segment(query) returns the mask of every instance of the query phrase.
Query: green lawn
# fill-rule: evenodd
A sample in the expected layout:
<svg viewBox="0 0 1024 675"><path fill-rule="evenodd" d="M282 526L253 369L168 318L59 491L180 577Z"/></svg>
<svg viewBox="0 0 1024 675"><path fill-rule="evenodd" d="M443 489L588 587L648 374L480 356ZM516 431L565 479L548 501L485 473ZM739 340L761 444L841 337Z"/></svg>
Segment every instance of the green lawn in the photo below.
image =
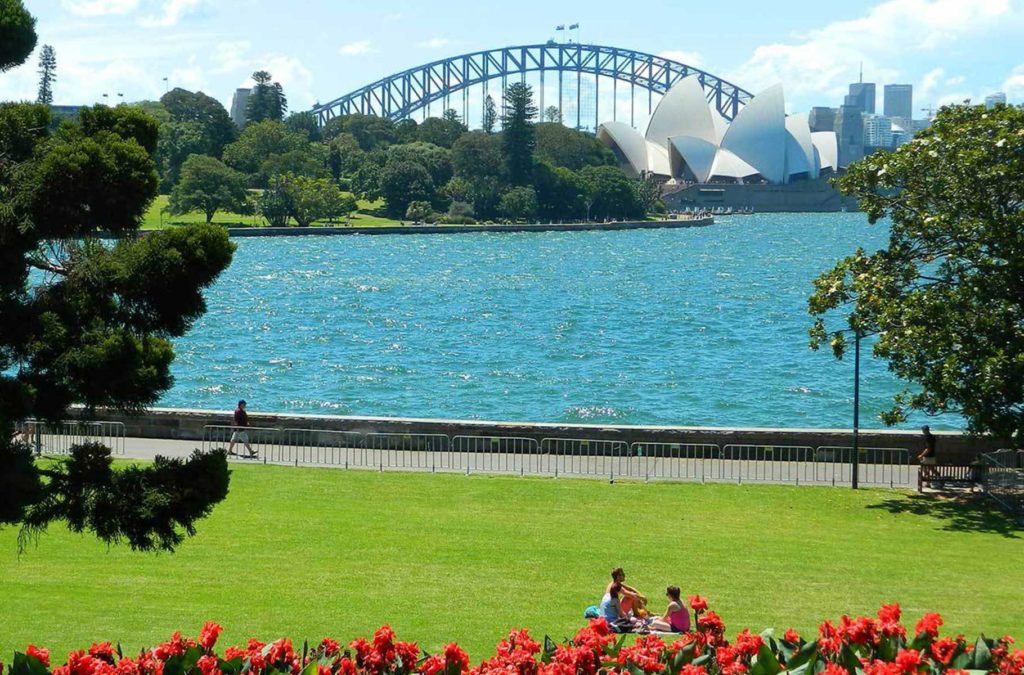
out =
<svg viewBox="0 0 1024 675"><path fill-rule="evenodd" d="M200 526L198 535L173 555L142 555L54 528L19 558L14 529L0 530L0 658L30 642L49 646L59 655L97 639L120 641L128 652L165 638L178 628L193 635L207 618L225 624L225 645L252 636L318 639L327 634L347 641L389 621L403 639L416 639L430 652L453 638L468 648L474 661L486 657L506 629L519 625L560 638L576 630L584 607L597 601L611 567L624 565L633 583L662 603L659 589L670 583L707 596L734 635L741 627L814 630L820 620L847 612L873 612L881 602L900 601L911 626L926 611L941 611L951 632L1024 635L1024 533L996 511L889 491L690 484L609 484L598 481L399 474L237 465L228 499Z"/></svg>
<svg viewBox="0 0 1024 675"><path fill-rule="evenodd" d="M159 195L154 200L145 214L142 229L158 229L178 224L205 223L205 214L196 212L181 216L171 216L161 211L168 205L168 195ZM229 212L217 212L212 222L226 226L244 226L265 225L265 221L259 216L238 214ZM399 225L398 221L359 213L352 215L351 221L353 225L366 227ZM358 202L359 209L376 208L381 207L381 202L373 203L362 200Z"/></svg>

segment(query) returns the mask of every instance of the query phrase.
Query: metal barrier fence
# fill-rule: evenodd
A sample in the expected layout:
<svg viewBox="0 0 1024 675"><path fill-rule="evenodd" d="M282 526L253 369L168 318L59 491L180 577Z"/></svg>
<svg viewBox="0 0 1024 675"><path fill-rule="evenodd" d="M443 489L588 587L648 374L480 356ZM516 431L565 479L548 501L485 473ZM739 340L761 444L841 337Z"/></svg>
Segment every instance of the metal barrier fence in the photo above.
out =
<svg viewBox="0 0 1024 675"><path fill-rule="evenodd" d="M858 473L858 483L865 485L896 487L911 487L916 479L916 474L910 466L910 451L902 448L859 448ZM817 474L816 479L820 482L829 482L833 485L850 483L852 479L853 447L823 446L817 449L815 458L819 466L824 468L827 473Z"/></svg>
<svg viewBox="0 0 1024 675"><path fill-rule="evenodd" d="M852 448L837 447L690 444L663 442L633 442L601 439L545 438L540 441L525 437L351 432L248 427L243 430L229 425L208 425L204 430L203 449L227 446L236 432L246 432L250 446L264 462L297 465L310 464L358 469L530 475L597 477L614 481L619 478L649 481L754 482L793 484L841 485L850 483ZM910 451L902 448L860 448L859 481L866 486L911 487L917 476L910 464ZM237 455L246 454L240 439L235 445Z"/></svg>
<svg viewBox="0 0 1024 675"><path fill-rule="evenodd" d="M980 456L984 469L981 473L981 484L983 491L991 497L1005 509L1011 513L1024 516L1024 451L1006 450L1000 450L992 453L985 453Z"/></svg>
<svg viewBox="0 0 1024 675"><path fill-rule="evenodd" d="M90 442L98 442L110 448L112 454L125 455L125 425L120 422L81 420L66 420L55 425L28 418L19 423L15 435L30 445L37 454L68 454L74 445Z"/></svg>

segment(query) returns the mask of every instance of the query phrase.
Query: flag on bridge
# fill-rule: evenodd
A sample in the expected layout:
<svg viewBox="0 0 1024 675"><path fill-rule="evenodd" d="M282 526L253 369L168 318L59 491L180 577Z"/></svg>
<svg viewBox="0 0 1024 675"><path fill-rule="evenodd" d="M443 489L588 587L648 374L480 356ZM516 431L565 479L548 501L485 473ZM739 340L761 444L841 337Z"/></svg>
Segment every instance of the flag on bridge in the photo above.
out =
<svg viewBox="0 0 1024 675"><path fill-rule="evenodd" d="M556 26L556 31L561 31L565 30L565 25L563 24Z"/></svg>
<svg viewBox="0 0 1024 675"><path fill-rule="evenodd" d="M569 25L569 30L579 29L580 25L579 23L577 23Z"/></svg>

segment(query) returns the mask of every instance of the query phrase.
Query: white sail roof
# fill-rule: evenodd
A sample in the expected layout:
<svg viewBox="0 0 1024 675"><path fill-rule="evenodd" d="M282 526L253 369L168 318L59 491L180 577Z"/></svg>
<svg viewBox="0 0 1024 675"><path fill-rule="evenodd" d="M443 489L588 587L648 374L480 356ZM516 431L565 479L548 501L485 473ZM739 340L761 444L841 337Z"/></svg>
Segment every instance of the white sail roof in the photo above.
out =
<svg viewBox="0 0 1024 675"><path fill-rule="evenodd" d="M626 123L614 121L602 124L598 130L597 137L610 146L619 150L630 166L634 174L638 176L648 169L647 144L642 135Z"/></svg>
<svg viewBox="0 0 1024 675"><path fill-rule="evenodd" d="M835 132L825 131L824 132L812 132L812 141L820 157L819 165L821 169L830 168L834 170L838 168L838 141Z"/></svg>
<svg viewBox="0 0 1024 675"><path fill-rule="evenodd" d="M795 174L807 172L809 178L818 178L818 166L815 160L814 146L809 125L808 113L799 113L786 117L785 122L787 134L791 137L787 141L787 178Z"/></svg>
<svg viewBox="0 0 1024 675"><path fill-rule="evenodd" d="M787 178L785 157L786 143L786 136L784 98L782 85L775 85L755 96L737 115L729 127L722 142L722 148L731 152L755 168L767 180L774 183L785 183Z"/></svg>
<svg viewBox="0 0 1024 675"><path fill-rule="evenodd" d="M717 143L713 143L703 139L690 136L670 138L670 155L679 158L680 166L673 162L673 175L680 176L682 172L681 163L685 162L694 175L697 182L705 182L709 179L716 155L719 149Z"/></svg>
<svg viewBox="0 0 1024 675"><path fill-rule="evenodd" d="M717 145L719 139L708 103L703 90L696 76L689 76L681 80L667 92L658 105L648 124L645 138L649 141L667 147L669 138L680 136L692 136Z"/></svg>

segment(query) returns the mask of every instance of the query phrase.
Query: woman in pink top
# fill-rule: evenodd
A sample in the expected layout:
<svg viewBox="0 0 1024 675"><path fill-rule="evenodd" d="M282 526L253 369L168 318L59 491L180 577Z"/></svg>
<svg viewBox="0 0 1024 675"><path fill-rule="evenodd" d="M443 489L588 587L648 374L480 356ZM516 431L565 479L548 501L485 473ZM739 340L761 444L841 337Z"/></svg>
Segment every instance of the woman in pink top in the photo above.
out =
<svg viewBox="0 0 1024 675"><path fill-rule="evenodd" d="M670 586L665 590L669 602L664 616L653 619L649 627L651 632L668 632L681 633L688 632L690 628L690 621L689 610L682 604L680 596L681 592L678 586Z"/></svg>

